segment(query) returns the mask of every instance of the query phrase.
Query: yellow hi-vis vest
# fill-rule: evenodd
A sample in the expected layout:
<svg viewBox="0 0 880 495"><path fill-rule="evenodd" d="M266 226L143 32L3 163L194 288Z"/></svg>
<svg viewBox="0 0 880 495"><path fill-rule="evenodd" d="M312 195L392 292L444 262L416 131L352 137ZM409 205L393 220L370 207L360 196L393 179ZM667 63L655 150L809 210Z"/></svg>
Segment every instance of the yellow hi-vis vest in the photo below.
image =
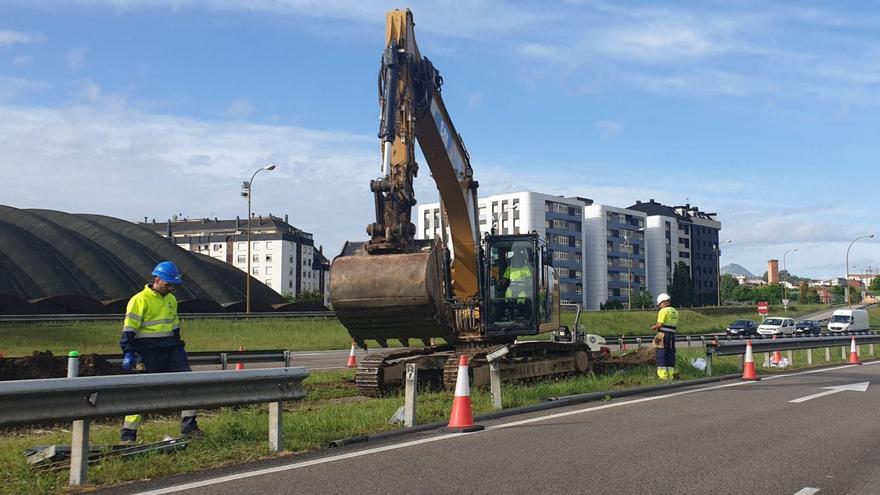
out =
<svg viewBox="0 0 880 495"><path fill-rule="evenodd" d="M127 304L126 313L122 332L133 332L136 339L168 337L173 336L173 330L179 327L178 304L174 295L170 293L163 296L154 290L147 284L142 291L134 295Z"/></svg>
<svg viewBox="0 0 880 495"><path fill-rule="evenodd" d="M678 321L679 319L677 310L670 306L660 309L658 313L657 322L662 325L661 329L665 331L673 332L677 330Z"/></svg>
<svg viewBox="0 0 880 495"><path fill-rule="evenodd" d="M516 268L512 268L508 266L505 270L504 277L510 282L505 292L505 298L511 298L515 297L522 298L528 297L531 292L532 286L532 274L530 268L527 266Z"/></svg>

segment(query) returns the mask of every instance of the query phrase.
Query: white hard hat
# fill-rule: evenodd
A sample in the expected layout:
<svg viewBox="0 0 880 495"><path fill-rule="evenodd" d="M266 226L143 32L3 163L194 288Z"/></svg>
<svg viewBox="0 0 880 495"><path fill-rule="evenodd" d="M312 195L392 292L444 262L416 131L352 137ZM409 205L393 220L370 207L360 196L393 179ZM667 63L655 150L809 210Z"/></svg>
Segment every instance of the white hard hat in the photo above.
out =
<svg viewBox="0 0 880 495"><path fill-rule="evenodd" d="M665 301L667 301L671 300L671 297L666 293L662 293L657 296L656 301L657 305Z"/></svg>

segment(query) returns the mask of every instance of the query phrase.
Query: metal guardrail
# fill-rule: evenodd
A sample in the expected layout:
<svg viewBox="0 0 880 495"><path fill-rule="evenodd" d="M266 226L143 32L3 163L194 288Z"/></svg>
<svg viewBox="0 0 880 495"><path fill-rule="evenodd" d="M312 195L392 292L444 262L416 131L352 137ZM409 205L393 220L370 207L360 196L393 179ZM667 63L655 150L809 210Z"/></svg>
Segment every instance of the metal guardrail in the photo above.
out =
<svg viewBox="0 0 880 495"><path fill-rule="evenodd" d="M227 313L180 313L181 320L194 319L221 319L225 320L282 318L286 319L309 318L335 318L335 311L312 311L310 312L255 312L247 313L243 312ZM43 314L41 315L0 315L0 323L25 323L58 322L103 321L122 321L123 315L119 314Z"/></svg>
<svg viewBox="0 0 880 495"><path fill-rule="evenodd" d="M830 347L842 347L842 356L845 356L845 347L850 346L854 337L857 346L866 345L872 346L870 352L873 356L873 344L880 344L880 334L875 333L863 335L849 334L845 336L826 336L807 338L795 338L771 340L764 339L756 341L750 339L753 353L766 353L778 351L788 351L805 349L809 350L821 348L826 348L826 359L830 359L829 352ZM710 377L712 373L712 356L721 356L742 355L746 353L747 343L746 339L730 342L709 342L705 343L707 364L706 373ZM811 361L811 354L808 354L808 361Z"/></svg>
<svg viewBox="0 0 880 495"><path fill-rule="evenodd" d="M685 342L689 345L693 343L705 344L709 342L720 341L740 341L742 337L717 333L712 334L680 334L676 335L676 342ZM607 344L622 346L623 344L650 345L655 335L643 335L641 336L607 336L603 337ZM772 336L770 335L755 335L746 337L755 341L771 340L775 337L778 339L798 339L803 338L808 339L821 338L838 334L832 334L827 333L805 335L801 334L781 335ZM868 332L852 333L844 333L848 338L852 335L880 335L872 326L872 330Z"/></svg>
<svg viewBox="0 0 880 495"><path fill-rule="evenodd" d="M89 453L89 420L133 413L152 413L262 403L269 403L269 437L270 451L283 450L282 401L300 400L306 396L301 381L310 375L304 368L275 368L254 370L165 373L96 377L82 377L0 382L0 426L51 424L64 421L73 421L70 474L70 485L79 485L86 482Z"/></svg>
<svg viewBox="0 0 880 495"><path fill-rule="evenodd" d="M252 351L223 351L187 352L188 363L191 365L220 365L222 370L225 370L228 365L271 362L284 362L285 367L291 366L291 351L285 350L254 350ZM111 363L116 364L121 363L123 355L117 354L109 354L107 355L99 355L99 357L106 360Z"/></svg>

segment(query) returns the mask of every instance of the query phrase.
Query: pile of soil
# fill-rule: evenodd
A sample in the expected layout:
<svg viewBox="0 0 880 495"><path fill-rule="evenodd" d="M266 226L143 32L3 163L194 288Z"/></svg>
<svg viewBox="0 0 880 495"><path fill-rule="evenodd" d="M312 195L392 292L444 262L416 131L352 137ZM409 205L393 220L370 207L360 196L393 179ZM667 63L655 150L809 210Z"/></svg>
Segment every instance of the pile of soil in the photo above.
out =
<svg viewBox="0 0 880 495"><path fill-rule="evenodd" d="M0 358L0 381L32 379L62 378L67 376L67 357L55 356L49 351L42 352L36 351L31 356L16 358ZM117 375L125 373L119 366L112 364L97 354L80 355L79 376Z"/></svg>
<svg viewBox="0 0 880 495"><path fill-rule="evenodd" d="M603 362L607 369L619 369L642 365L649 366L655 366L656 362L655 357L655 349L651 347L643 347L641 349L610 357Z"/></svg>

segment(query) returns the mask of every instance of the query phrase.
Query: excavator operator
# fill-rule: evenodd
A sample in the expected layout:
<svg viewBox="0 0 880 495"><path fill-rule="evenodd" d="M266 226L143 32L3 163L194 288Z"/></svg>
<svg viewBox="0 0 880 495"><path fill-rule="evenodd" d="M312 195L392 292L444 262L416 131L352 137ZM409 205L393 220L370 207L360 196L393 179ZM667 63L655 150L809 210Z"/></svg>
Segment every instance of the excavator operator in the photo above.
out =
<svg viewBox="0 0 880 495"><path fill-rule="evenodd" d="M503 272L499 286L505 290L504 296L507 313L518 319L527 319L531 317L530 307L527 303L533 295L533 273L528 261L528 256L524 248L515 248L509 263Z"/></svg>

